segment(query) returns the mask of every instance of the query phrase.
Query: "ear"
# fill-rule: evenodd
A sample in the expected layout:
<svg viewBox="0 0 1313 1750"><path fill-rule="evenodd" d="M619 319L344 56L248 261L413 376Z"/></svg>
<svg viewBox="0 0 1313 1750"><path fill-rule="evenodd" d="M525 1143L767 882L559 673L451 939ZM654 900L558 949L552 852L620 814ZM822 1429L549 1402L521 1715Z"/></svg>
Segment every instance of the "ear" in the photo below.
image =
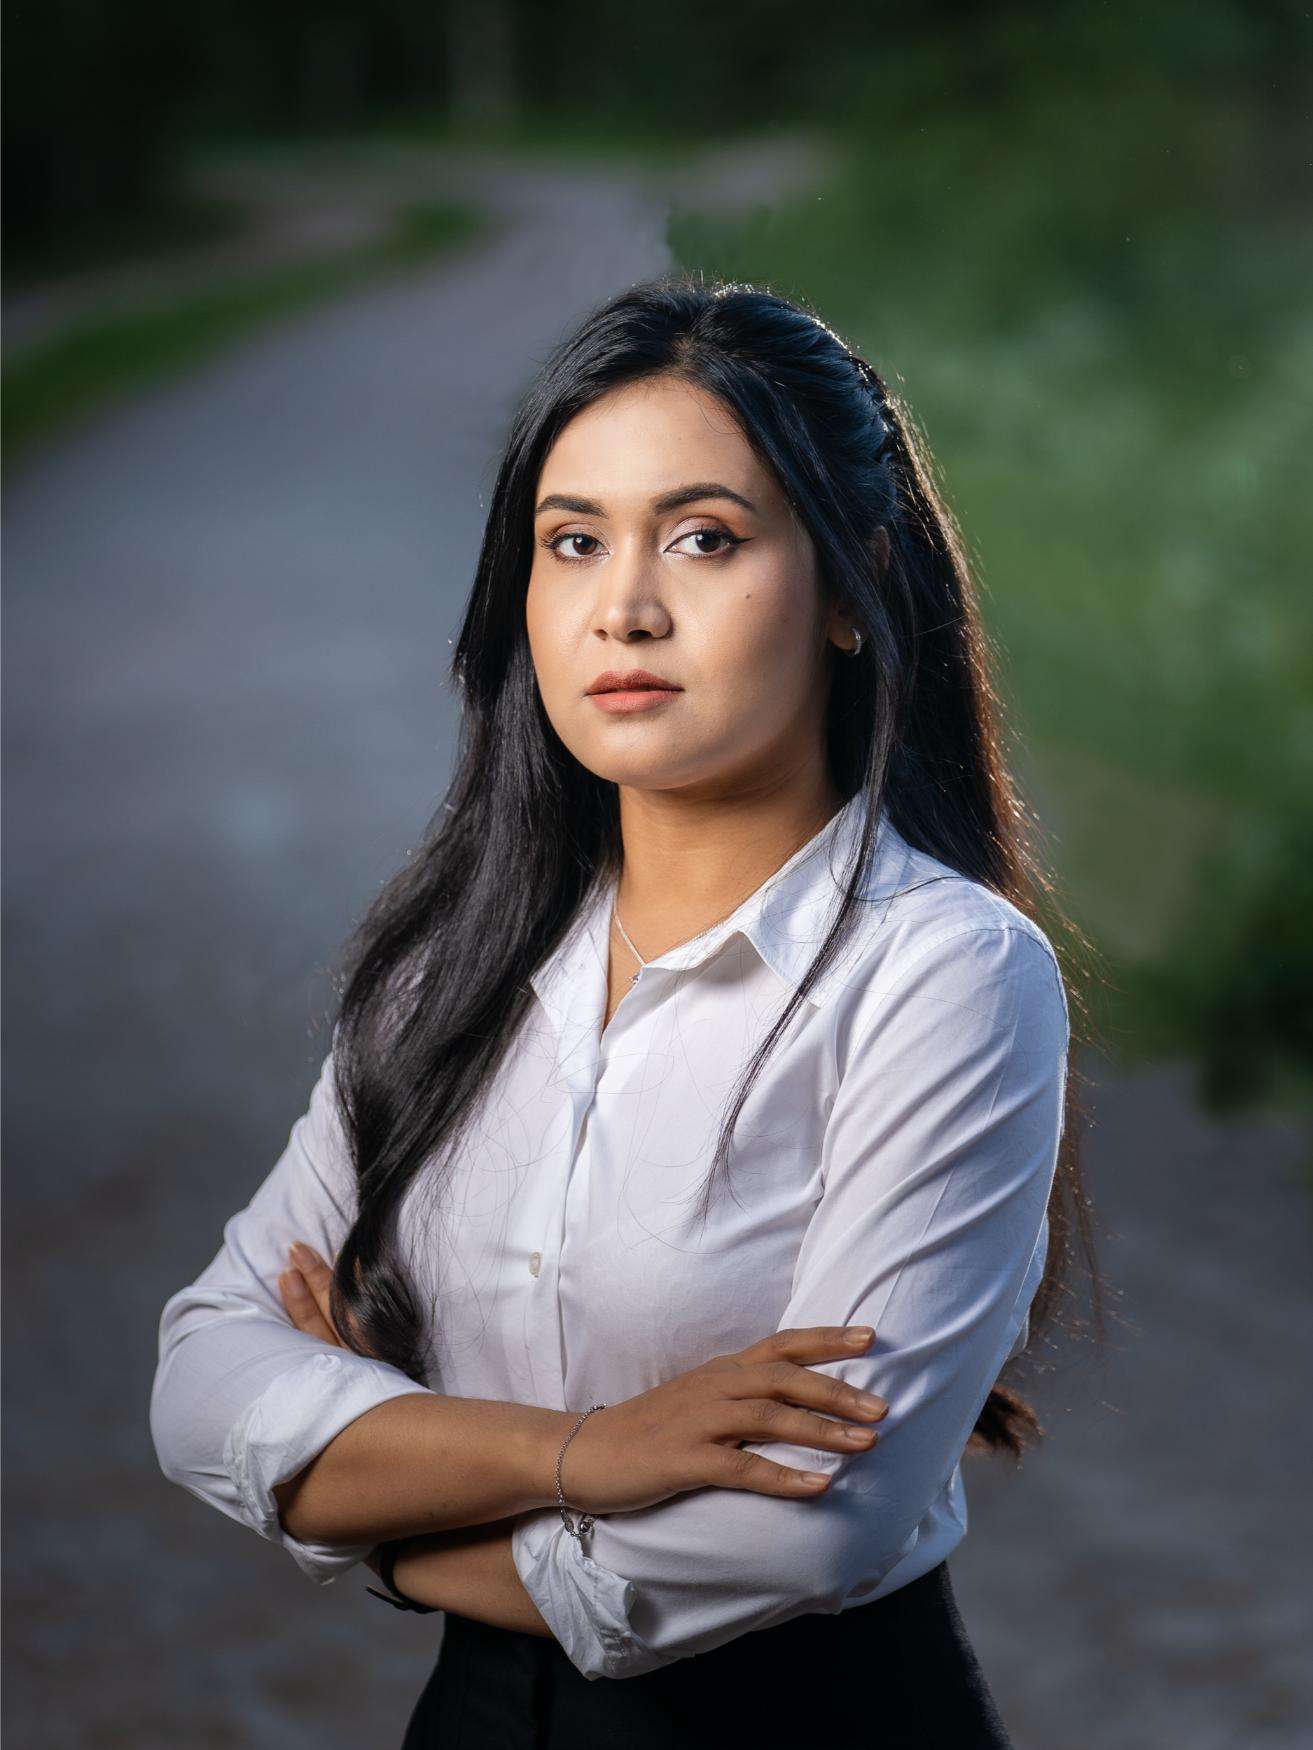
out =
<svg viewBox="0 0 1313 1750"><path fill-rule="evenodd" d="M882 581L887 571L891 554L891 542L887 528L881 524L872 537L870 545L876 564L876 576L878 581Z"/></svg>
<svg viewBox="0 0 1313 1750"><path fill-rule="evenodd" d="M839 600L832 607L826 623L826 638L847 654L855 645L853 634L854 616L851 604L844 600ZM873 533L869 543L877 585L886 575L891 555L891 541L887 528L882 525Z"/></svg>
<svg viewBox="0 0 1313 1750"><path fill-rule="evenodd" d="M825 630L826 639L844 654L850 654L855 648L853 609L844 601L838 601L831 608L827 618Z"/></svg>

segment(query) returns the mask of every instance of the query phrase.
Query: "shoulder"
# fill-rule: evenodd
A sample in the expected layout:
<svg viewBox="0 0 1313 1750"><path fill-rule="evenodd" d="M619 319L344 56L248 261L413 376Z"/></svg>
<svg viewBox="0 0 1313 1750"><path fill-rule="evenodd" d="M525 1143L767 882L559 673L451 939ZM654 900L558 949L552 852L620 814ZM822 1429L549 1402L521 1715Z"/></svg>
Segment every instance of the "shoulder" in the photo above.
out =
<svg viewBox="0 0 1313 1750"><path fill-rule="evenodd" d="M829 998L858 1033L878 1025L882 1013L914 997L994 1012L1003 1018L1021 1013L1047 1015L1065 1034L1070 1030L1067 997L1057 954L1045 931L1012 901L894 835L894 855L886 856L867 880L851 945L838 970Z"/></svg>

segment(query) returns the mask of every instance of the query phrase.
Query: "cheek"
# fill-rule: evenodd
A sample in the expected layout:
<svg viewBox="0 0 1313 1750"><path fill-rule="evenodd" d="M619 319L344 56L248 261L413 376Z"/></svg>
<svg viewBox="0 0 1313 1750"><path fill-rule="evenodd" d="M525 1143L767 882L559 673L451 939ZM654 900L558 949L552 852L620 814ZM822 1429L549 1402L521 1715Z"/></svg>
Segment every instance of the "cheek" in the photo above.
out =
<svg viewBox="0 0 1313 1750"><path fill-rule="evenodd" d="M535 587L532 577L525 602L525 628L538 690L546 717L565 746L578 758L589 764L595 751L593 736L602 732L605 723L593 724L590 717L602 715L582 699L582 689L602 662L598 661L582 673L580 651L586 649L587 623L577 624L568 605L556 598L551 587Z"/></svg>
<svg viewBox="0 0 1313 1750"><path fill-rule="evenodd" d="M792 578L770 578L747 581L722 600L705 617L701 626L699 667L716 676L719 691L727 701L770 705L774 712L787 712L799 697L811 691L815 680L814 650L820 634L816 605L809 591Z"/></svg>
<svg viewBox="0 0 1313 1750"><path fill-rule="evenodd" d="M545 701L550 701L561 682L566 666L566 655L569 635L565 616L559 605L553 605L550 592L531 578L525 605L525 622L531 657Z"/></svg>

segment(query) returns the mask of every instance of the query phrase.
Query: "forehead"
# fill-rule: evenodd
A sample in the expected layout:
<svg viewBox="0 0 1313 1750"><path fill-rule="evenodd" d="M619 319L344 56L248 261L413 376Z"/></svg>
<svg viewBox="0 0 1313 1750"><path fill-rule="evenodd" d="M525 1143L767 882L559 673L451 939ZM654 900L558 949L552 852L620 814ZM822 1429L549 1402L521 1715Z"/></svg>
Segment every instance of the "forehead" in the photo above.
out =
<svg viewBox="0 0 1313 1750"><path fill-rule="evenodd" d="M689 480L701 478L720 480L759 502L771 494L772 481L725 404L698 386L670 378L658 378L613 389L576 415L559 434L545 460L539 480L540 491L586 492L606 503L637 502Z"/></svg>

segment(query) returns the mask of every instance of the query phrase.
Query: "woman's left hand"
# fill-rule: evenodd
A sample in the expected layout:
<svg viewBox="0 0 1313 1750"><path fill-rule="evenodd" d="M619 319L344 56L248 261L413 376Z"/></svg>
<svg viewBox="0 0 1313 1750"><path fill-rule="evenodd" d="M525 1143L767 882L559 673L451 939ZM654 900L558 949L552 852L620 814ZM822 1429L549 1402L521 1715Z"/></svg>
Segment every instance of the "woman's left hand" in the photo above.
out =
<svg viewBox="0 0 1313 1750"><path fill-rule="evenodd" d="M330 1314L329 1291L332 1275L331 1267L314 1249L301 1241L289 1248L289 1267L278 1278L279 1291L290 1320L298 1329L333 1345L344 1347Z"/></svg>

